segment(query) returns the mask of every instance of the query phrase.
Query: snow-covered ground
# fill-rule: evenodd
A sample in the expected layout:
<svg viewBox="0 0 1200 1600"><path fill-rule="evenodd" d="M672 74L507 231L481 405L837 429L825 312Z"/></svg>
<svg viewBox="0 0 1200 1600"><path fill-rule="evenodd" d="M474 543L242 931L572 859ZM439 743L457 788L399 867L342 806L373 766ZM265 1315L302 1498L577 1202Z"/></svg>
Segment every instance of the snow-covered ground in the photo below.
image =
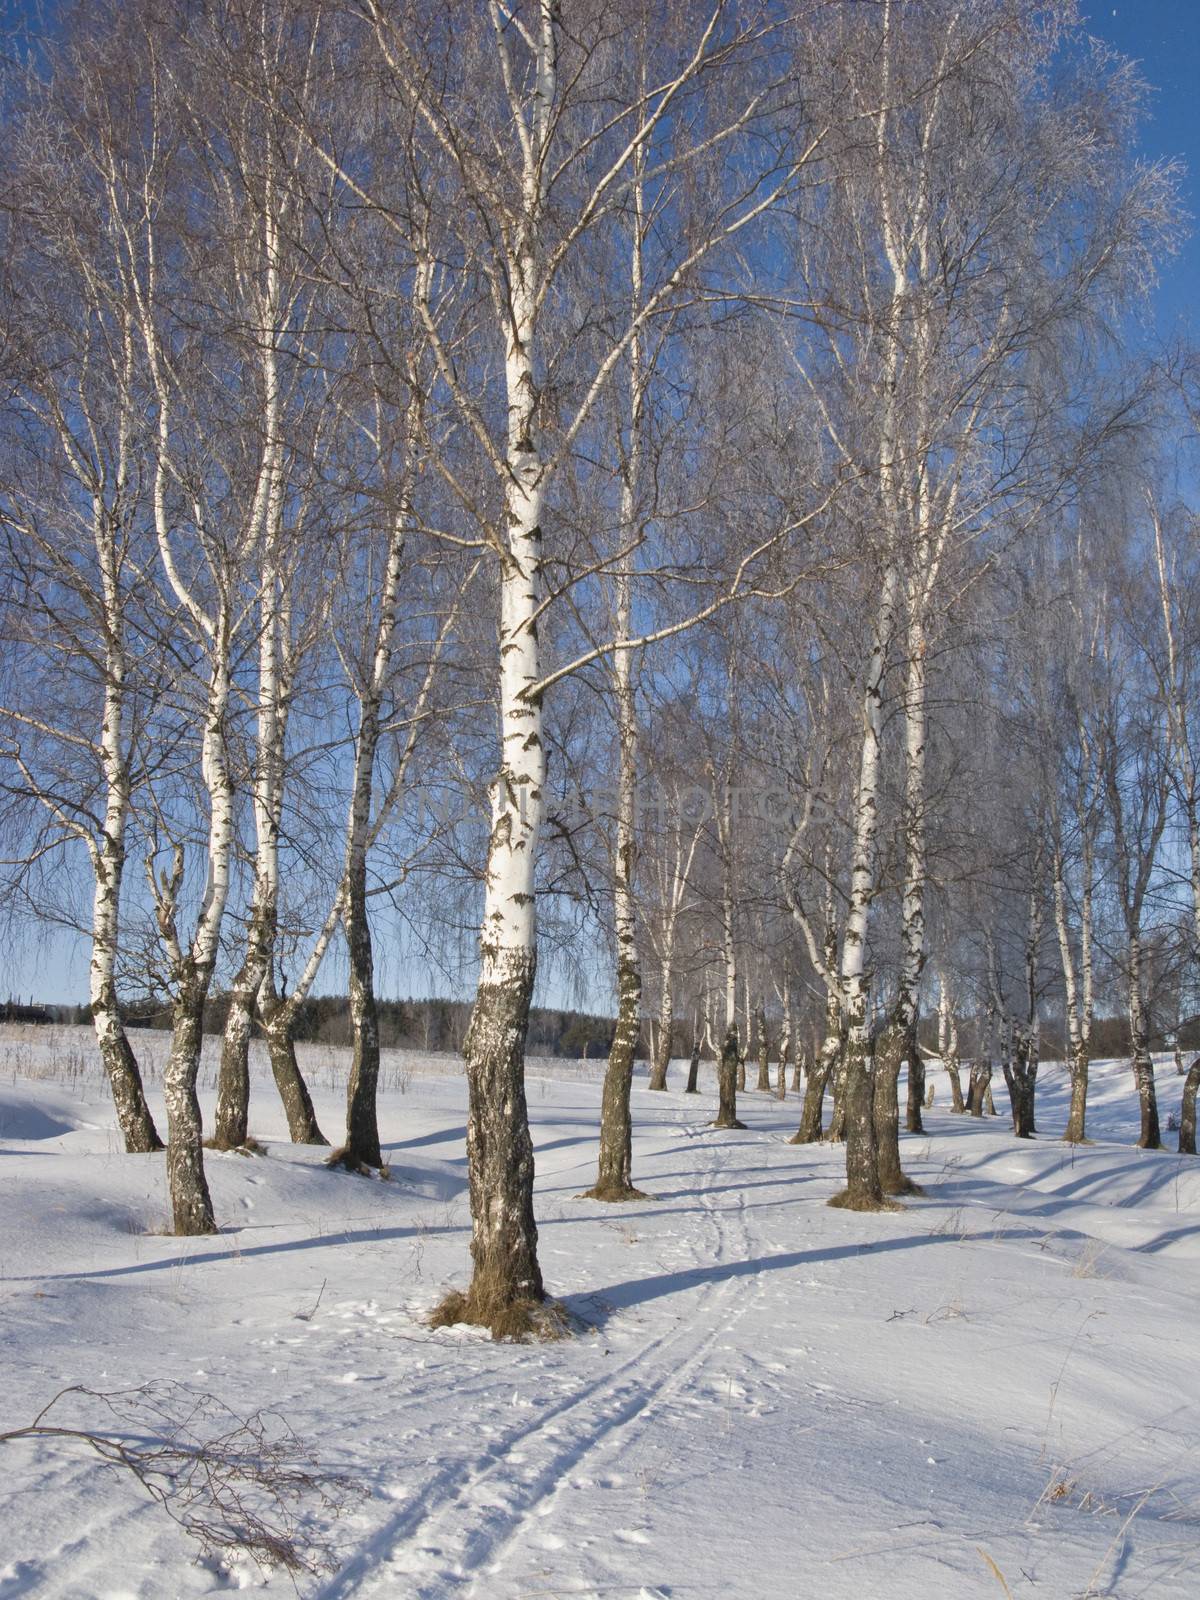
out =
<svg viewBox="0 0 1200 1600"><path fill-rule="evenodd" d="M748 1093L740 1101L748 1132L711 1132L712 1078L700 1098L635 1088L635 1175L657 1202L605 1208L577 1197L595 1176L598 1064L531 1062L529 1100L538 1160L538 1210L543 1273L584 1327L556 1345L498 1346L471 1330L430 1331L423 1318L447 1287L466 1283L465 1083L452 1059L391 1056L381 1110L393 1182L324 1170L319 1151L290 1148L266 1075L256 1077L253 1125L268 1154L209 1158L221 1236L192 1242L167 1237L163 1158L122 1155L86 1032L0 1029L0 1431L25 1424L64 1385L112 1391L153 1378L178 1378L243 1414L267 1406L287 1420L331 1474L347 1474L367 1490L330 1530L342 1564L332 1577L299 1580L304 1595L487 1600L726 1600L942 1600L1109 1595L1174 1600L1200 1594L1200 1478L1197 1474L1200 1163L1136 1149L1136 1102L1125 1067L1095 1068L1089 1148L1056 1142L1066 1117L1063 1073L1042 1070L1038 1142L1017 1144L1005 1123L951 1117L942 1081L926 1137L904 1139L905 1164L929 1192L894 1215L860 1216L824 1206L840 1182L840 1151L787 1146L799 1106ZM243 1588L293 1594L287 1575L196 1561L196 1547L132 1481L72 1441L36 1439L0 1445L0 1596L170 1600ZM337 1136L344 1057L317 1049L307 1059L325 1131ZM1160 1070L1163 1118L1178 1105L1180 1079Z"/></svg>

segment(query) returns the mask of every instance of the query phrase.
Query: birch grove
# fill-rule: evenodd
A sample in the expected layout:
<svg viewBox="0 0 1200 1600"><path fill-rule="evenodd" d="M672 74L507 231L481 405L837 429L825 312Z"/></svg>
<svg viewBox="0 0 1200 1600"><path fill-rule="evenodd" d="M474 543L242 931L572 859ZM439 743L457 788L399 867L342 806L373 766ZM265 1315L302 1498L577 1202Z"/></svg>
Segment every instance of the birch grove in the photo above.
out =
<svg viewBox="0 0 1200 1600"><path fill-rule="evenodd" d="M259 1039L297 1144L327 1142L295 1049L319 1002L344 994L349 1061L345 1129L328 1158L330 1184L387 1176L396 1131L381 1122L382 1007L403 992L473 1003L464 1043L472 1275L435 1313L515 1337L564 1327L540 1263L525 1061L540 1010L584 1003L608 1022L591 1201L641 1203L630 1152L638 1110L682 1095L716 1149L741 1137L746 1105L781 1099L796 1160L821 1140L844 1146L845 1185L831 1203L866 1213L921 1203L902 1156L949 1110L984 1117L1002 1076L1016 1136L1086 1141L1090 1063L1128 1054L1144 1147L1160 1146L1154 1055L1200 1049L1200 620L1190 471L1200 404L1194 357L1150 350L1143 314L1181 225L1178 171L1138 152L1145 90L1133 65L1093 46L1068 0L886 0L874 6L755 0L490 0L449 10L426 0L97 4L9 68L2 245L10 312L0 458L2 902L9 927L82 942L90 1011L127 1152L163 1149L129 1025L149 1019L172 1032L162 1095L170 1215L180 1235L216 1230L203 1150L251 1151ZM1037 1086L1062 1061L1072 1096L1065 1130L1045 1126ZM214 1100L200 1086L204 1034L222 1034ZM1179 1148L1194 1154L1196 1067L1187 1078Z"/></svg>

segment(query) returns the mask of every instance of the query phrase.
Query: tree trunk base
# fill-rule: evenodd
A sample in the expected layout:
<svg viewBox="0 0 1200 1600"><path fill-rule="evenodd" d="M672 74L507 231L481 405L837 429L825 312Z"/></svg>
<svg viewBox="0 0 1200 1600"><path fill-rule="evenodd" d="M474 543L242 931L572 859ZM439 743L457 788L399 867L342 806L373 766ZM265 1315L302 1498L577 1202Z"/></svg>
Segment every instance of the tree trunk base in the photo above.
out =
<svg viewBox="0 0 1200 1600"><path fill-rule="evenodd" d="M341 1146L331 1151L330 1155L325 1158L323 1164L328 1168L336 1168L358 1175L386 1179L390 1177L390 1168L382 1160L376 1163L366 1159L349 1146Z"/></svg>
<svg viewBox="0 0 1200 1600"><path fill-rule="evenodd" d="M707 1126L716 1129L730 1129L745 1130L748 1126L736 1117L719 1116Z"/></svg>
<svg viewBox="0 0 1200 1600"><path fill-rule="evenodd" d="M204 1149L225 1153L236 1153L247 1157L266 1156L269 1148L253 1135L247 1135L239 1144L221 1142L215 1134L214 1136L203 1141Z"/></svg>
<svg viewBox="0 0 1200 1600"><path fill-rule="evenodd" d="M579 1194L576 1198L593 1200L609 1203L617 1203L629 1201L651 1201L657 1198L633 1186L614 1183L598 1183L590 1189Z"/></svg>
<svg viewBox="0 0 1200 1600"><path fill-rule="evenodd" d="M560 1301L525 1298L514 1299L504 1293L500 1283L490 1288L486 1282L481 1286L478 1273L469 1292L450 1291L430 1315L430 1326L434 1329L462 1324L486 1328L496 1341L524 1342L530 1338L543 1342L557 1341L568 1337L573 1332L571 1315Z"/></svg>
<svg viewBox="0 0 1200 1600"><path fill-rule="evenodd" d="M899 1203L886 1197L876 1200L868 1196L854 1195L847 1189L838 1192L826 1202L832 1208L860 1212L897 1212L902 1211L906 1208Z"/></svg>
<svg viewBox="0 0 1200 1600"><path fill-rule="evenodd" d="M98 1020L96 1028L100 1052L108 1078L127 1154L157 1153L166 1149L145 1100L142 1081L136 1058L122 1028L117 1023L106 1030ZM116 1012L115 998L110 1005L110 1015Z"/></svg>
<svg viewBox="0 0 1200 1600"><path fill-rule="evenodd" d="M220 1231L212 1217L202 1208L190 1207L181 1213L177 1207L174 1211L174 1218L171 1234L176 1237L207 1237L217 1235Z"/></svg>
<svg viewBox="0 0 1200 1600"><path fill-rule="evenodd" d="M882 1187L886 1195L904 1195L920 1197L926 1195L926 1190L906 1174L901 1173L898 1179L892 1180L882 1180Z"/></svg>
<svg viewBox="0 0 1200 1600"><path fill-rule="evenodd" d="M293 1144L330 1145L318 1125L307 1085L298 1067L290 1021L279 1015L282 1008L273 986L264 1003L262 1012L272 1073L287 1119L290 1139Z"/></svg>

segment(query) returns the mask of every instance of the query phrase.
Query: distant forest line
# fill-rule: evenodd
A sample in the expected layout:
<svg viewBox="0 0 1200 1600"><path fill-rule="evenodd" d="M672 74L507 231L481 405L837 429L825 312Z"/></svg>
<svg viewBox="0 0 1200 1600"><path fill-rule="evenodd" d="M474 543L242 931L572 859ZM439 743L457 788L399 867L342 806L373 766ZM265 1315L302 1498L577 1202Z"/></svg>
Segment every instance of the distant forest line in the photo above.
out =
<svg viewBox="0 0 1200 1600"><path fill-rule="evenodd" d="M380 1043L381 1047L461 1053L471 1010L471 1001L435 998L379 1000ZM608 1055L616 1025L616 1018L564 1009L531 1008L527 1043L530 1053L582 1059L600 1059ZM298 1042L351 1045L352 1037L349 997L342 994L308 997L299 1009L295 1037ZM89 1005L23 1003L11 999L0 1005L0 1022L89 1026L93 1020ZM1132 1055L1128 1017L1095 1018L1091 1037L1094 1059ZM127 1028L170 1031L170 1007L133 1003L123 1009ZM1200 1021L1199 1017L1182 1022L1177 1034L1155 1036L1153 1049L1166 1052L1177 1042L1183 1055L1200 1052ZM211 995L203 1013L205 1035L222 1035L229 1010L229 993L222 992ZM1051 1018L1041 1027L1043 1059L1065 1060L1065 1032L1060 1018ZM672 1057L687 1057L693 1045L690 1023L676 1019L672 1037ZM960 1052L964 1060L979 1052L979 1030L971 1018L962 1020ZM936 1055L936 1017L920 1030L922 1048ZM644 1025L640 1054L650 1056L649 1024ZM701 1059L716 1059L711 1040L702 1040ZM811 1055L819 1040L801 1040L801 1047ZM773 1056L778 1044L777 1030L770 1030L769 1043Z"/></svg>

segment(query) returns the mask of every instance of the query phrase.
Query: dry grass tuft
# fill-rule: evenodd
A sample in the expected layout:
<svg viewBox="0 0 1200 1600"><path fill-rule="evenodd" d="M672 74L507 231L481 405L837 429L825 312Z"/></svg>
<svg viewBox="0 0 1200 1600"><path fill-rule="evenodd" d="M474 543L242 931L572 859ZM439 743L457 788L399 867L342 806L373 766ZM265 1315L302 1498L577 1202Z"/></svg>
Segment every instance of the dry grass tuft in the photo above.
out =
<svg viewBox="0 0 1200 1600"><path fill-rule="evenodd" d="M235 1146L218 1143L215 1139L211 1138L203 1140L204 1148L208 1150L239 1155L246 1157L257 1156L265 1157L268 1153L268 1147L252 1135L248 1135L242 1144Z"/></svg>
<svg viewBox="0 0 1200 1600"><path fill-rule="evenodd" d="M631 1201L652 1201L658 1198L632 1186L627 1186L616 1183L607 1182L596 1184L590 1189L579 1194L576 1198L593 1200L609 1203L617 1203Z"/></svg>
<svg viewBox="0 0 1200 1600"><path fill-rule="evenodd" d="M571 1317L565 1306L558 1300L536 1300L530 1297L512 1297L499 1279L477 1273L467 1293L451 1290L435 1308L430 1317L430 1326L435 1329L462 1324L486 1328L496 1341L522 1342L532 1339L542 1342L554 1342L568 1337L573 1330Z"/></svg>
<svg viewBox="0 0 1200 1600"><path fill-rule="evenodd" d="M889 1185L885 1192L891 1195L907 1195L917 1197L925 1197L927 1192L921 1185L906 1175L902 1175L900 1181L894 1185Z"/></svg>
<svg viewBox="0 0 1200 1600"><path fill-rule="evenodd" d="M860 1212L898 1212L906 1209L900 1203L886 1198L879 1202L869 1199L851 1195L848 1190L842 1190L828 1200L827 1205L832 1208Z"/></svg>
<svg viewBox="0 0 1200 1600"><path fill-rule="evenodd" d="M1089 1239L1083 1247L1073 1265L1071 1275L1075 1279L1105 1278L1109 1275L1102 1264L1109 1253L1109 1248L1097 1239Z"/></svg>
<svg viewBox="0 0 1200 1600"><path fill-rule="evenodd" d="M376 1176L387 1181L391 1175L390 1169L385 1163L377 1170L355 1156L348 1146L340 1146L333 1149L323 1162L326 1167L333 1169L340 1169L352 1174L372 1178Z"/></svg>

